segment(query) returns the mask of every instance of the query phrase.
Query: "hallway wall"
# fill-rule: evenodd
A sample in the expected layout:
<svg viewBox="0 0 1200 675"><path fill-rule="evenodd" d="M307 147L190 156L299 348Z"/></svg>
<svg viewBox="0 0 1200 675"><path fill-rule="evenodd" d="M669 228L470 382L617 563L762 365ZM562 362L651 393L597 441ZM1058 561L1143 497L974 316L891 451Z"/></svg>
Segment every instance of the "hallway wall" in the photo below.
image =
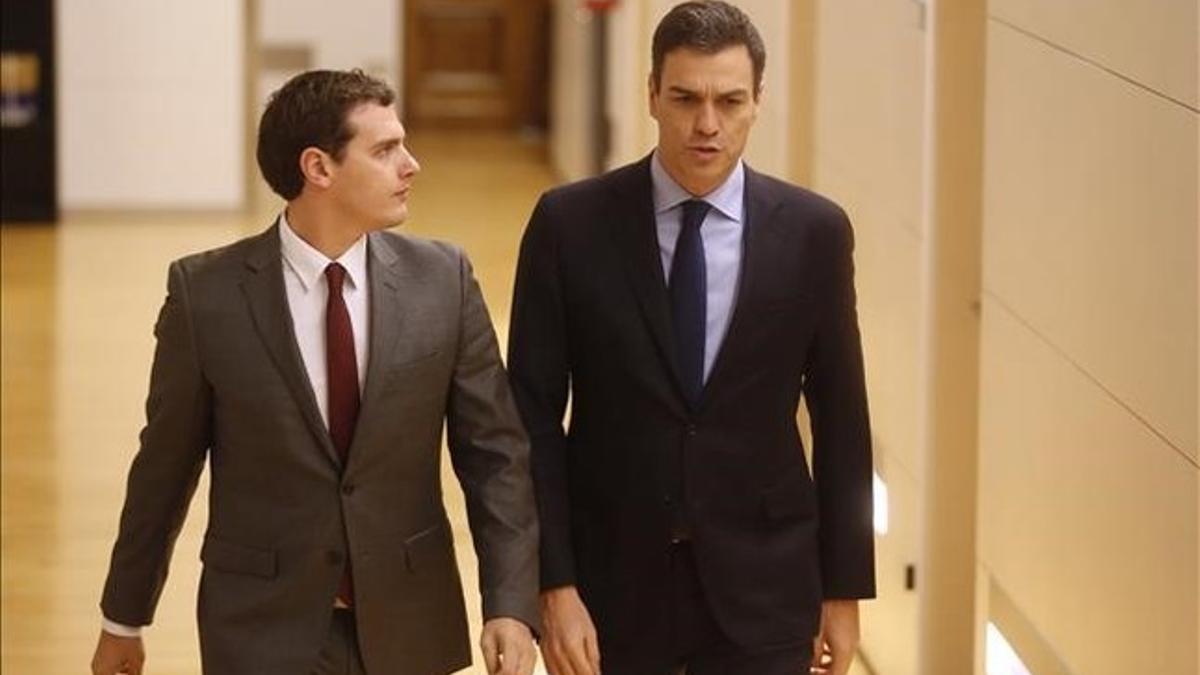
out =
<svg viewBox="0 0 1200 675"><path fill-rule="evenodd" d="M291 57L303 54L313 68L360 69L387 82L398 93L397 108L403 111L402 40L403 0L355 0L335 4L314 0L249 0L247 4L257 12L254 24L257 29L253 49L258 50L259 64L253 117L257 121L270 95L301 70L289 64L281 68L271 62L270 55L281 52Z"/></svg>
<svg viewBox="0 0 1200 675"><path fill-rule="evenodd" d="M383 79L399 91L403 86L401 64L401 24L403 16L403 0L354 0L350 2L328 3L321 0L254 0L259 12L258 19L260 46L279 46L308 48L316 67L345 69L358 68Z"/></svg>
<svg viewBox="0 0 1200 675"><path fill-rule="evenodd" d="M244 83L243 0L97 2L62 0L55 5L58 58L60 203L63 209L236 209L242 206L244 189L243 147Z"/></svg>
<svg viewBox="0 0 1200 675"><path fill-rule="evenodd" d="M980 459L980 574L1008 595L1026 625L1037 631L1071 672L1197 672L1197 608L1197 416L1197 3L1168 0L1132 4L1109 0L1066 8L1024 0L992 0L988 27Z"/></svg>
<svg viewBox="0 0 1200 675"><path fill-rule="evenodd" d="M562 180L578 180L592 173L593 144L590 125L594 103L594 96L589 74L594 72L594 61L590 23L586 14L574 0L553 0L552 15L549 152L552 167Z"/></svg>
<svg viewBox="0 0 1200 675"><path fill-rule="evenodd" d="M1100 3L1080 12L1042 3L995 0L989 4L986 87L979 433L979 466L976 633L994 620L1034 672L1195 672L1197 665L1197 321L1197 219L1196 2L1190 2ZM926 36L921 5L907 0L816 2L813 152L809 159L813 187L844 204L856 224L859 307L865 342L878 470L889 486L890 531L878 539L879 600L865 605L864 654L880 673L916 673L917 595L904 589L904 567L914 563L920 584L921 495L925 472L919 403L928 392L919 346L929 300L922 275L928 243L925 185Z"/></svg>
<svg viewBox="0 0 1200 675"><path fill-rule="evenodd" d="M922 293L922 251L926 240L922 210L925 40L920 6L908 0L816 0L815 29L813 112L812 188L838 201L847 211L855 227L857 283L877 471L888 488L889 532L876 540L878 600L863 605L863 650L878 673L899 675L916 672L917 595L906 587L907 566L918 564L921 476L919 425L924 378L920 368L920 342L924 308Z"/></svg>

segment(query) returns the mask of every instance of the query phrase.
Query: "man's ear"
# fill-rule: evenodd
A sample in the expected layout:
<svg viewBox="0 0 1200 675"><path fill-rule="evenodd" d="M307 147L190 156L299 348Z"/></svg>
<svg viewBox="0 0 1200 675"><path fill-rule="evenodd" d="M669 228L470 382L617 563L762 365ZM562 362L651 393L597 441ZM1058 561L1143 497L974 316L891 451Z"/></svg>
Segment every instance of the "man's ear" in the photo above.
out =
<svg viewBox="0 0 1200 675"><path fill-rule="evenodd" d="M333 176L333 162L332 157L322 150L311 146L304 149L299 158L299 164L301 172L306 182L321 188L327 188L331 185Z"/></svg>

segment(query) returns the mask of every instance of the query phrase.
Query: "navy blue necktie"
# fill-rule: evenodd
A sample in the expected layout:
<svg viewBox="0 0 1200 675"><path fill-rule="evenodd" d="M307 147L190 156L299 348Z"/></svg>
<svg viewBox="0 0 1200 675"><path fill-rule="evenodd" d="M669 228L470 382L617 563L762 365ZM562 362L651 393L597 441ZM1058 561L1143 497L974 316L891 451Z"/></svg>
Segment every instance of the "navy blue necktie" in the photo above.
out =
<svg viewBox="0 0 1200 675"><path fill-rule="evenodd" d="M700 228L709 208L709 203L693 199L683 203L682 227L676 244L668 282L678 362L685 395L694 407L698 403L702 389L705 352L707 287L705 254Z"/></svg>

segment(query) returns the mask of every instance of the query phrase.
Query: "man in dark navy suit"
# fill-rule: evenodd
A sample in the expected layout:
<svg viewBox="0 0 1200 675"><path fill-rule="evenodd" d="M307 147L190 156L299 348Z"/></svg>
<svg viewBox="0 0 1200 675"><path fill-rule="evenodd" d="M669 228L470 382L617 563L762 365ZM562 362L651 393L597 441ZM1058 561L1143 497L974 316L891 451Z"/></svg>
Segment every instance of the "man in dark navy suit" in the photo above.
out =
<svg viewBox="0 0 1200 675"><path fill-rule="evenodd" d="M684 2L666 14L655 32L648 101L659 132L655 152L635 164L545 193L532 215L522 243L513 308L509 361L514 392L532 442L535 485L541 522L542 650L552 675L626 674L763 675L807 673L811 662L824 672L846 673L859 640L858 600L874 596L870 434L853 282L852 233L845 212L826 198L753 171L740 157L759 109L765 53L761 39L746 14L722 1ZM802 394L810 414L814 442L811 475L795 419ZM562 429L568 397L571 403L570 430Z"/></svg>

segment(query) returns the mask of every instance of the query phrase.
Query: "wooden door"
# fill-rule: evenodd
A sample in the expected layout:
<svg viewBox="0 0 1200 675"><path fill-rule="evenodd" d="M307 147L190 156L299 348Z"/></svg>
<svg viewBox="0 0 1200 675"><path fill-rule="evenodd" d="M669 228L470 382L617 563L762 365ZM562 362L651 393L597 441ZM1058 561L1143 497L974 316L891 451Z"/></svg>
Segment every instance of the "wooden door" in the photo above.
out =
<svg viewBox="0 0 1200 675"><path fill-rule="evenodd" d="M546 107L545 72L548 3L544 0L405 0L405 122L411 127L433 127L514 128L544 120Z"/></svg>

